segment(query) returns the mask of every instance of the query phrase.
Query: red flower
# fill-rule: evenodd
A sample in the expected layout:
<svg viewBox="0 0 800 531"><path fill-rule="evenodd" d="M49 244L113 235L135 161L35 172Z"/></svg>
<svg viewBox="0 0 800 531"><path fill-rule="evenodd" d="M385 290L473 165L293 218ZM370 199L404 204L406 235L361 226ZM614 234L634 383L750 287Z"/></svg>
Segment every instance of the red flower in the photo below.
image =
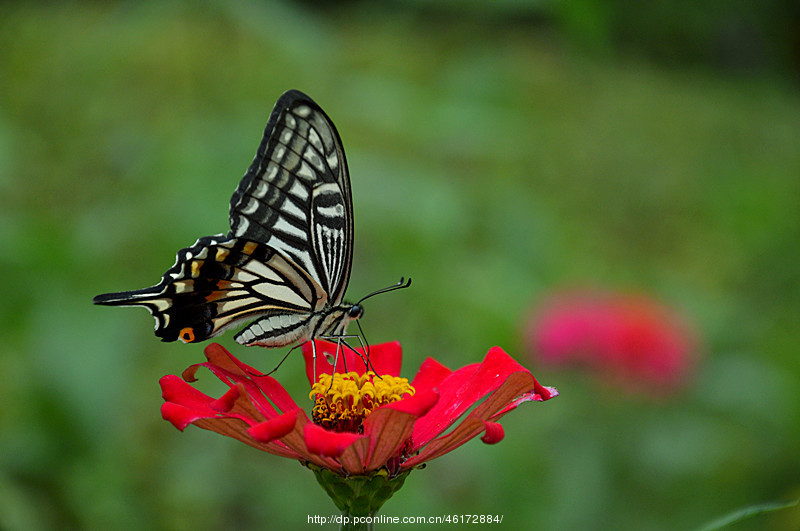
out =
<svg viewBox="0 0 800 531"><path fill-rule="evenodd" d="M210 344L205 350L207 362L190 366L181 376L169 375L160 380L165 402L162 406L162 416L182 430L190 424L235 438L263 451L313 464L341 475L366 475L383 468L392 476L447 453L481 433L484 443L493 444L503 439L503 429L496 421L525 401L543 401L558 395L555 389L541 386L531 374L498 347L491 348L483 361L452 371L430 357L426 360L411 383L400 377L401 349L397 341L370 347L370 363L380 377L368 372L361 358L348 350L337 360L335 376L326 356L333 356L337 345L318 341L316 371L312 364L311 347L306 343L303 350L316 404L311 418L292 399L278 381L243 364L218 344ZM200 365L207 368L230 387L221 398L215 399L190 386ZM444 433L470 409L469 413L448 433ZM313 382L313 374L320 375L319 382Z"/></svg>
<svg viewBox="0 0 800 531"><path fill-rule="evenodd" d="M686 325L673 311L643 296L596 293L570 293L557 296L545 302L530 320L526 333L528 346L542 361L555 365L576 365L602 370L638 389L655 387L661 390L672 388L685 380L693 361L696 342Z"/></svg>

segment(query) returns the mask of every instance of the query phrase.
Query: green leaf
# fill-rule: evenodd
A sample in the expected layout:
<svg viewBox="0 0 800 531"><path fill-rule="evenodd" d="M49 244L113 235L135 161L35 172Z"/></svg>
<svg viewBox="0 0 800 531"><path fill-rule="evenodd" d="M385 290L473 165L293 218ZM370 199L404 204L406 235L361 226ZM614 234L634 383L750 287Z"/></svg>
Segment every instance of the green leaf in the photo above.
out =
<svg viewBox="0 0 800 531"><path fill-rule="evenodd" d="M736 510L705 525L699 531L713 531L744 520L757 515L797 506L800 502L800 498L787 502L768 502L749 506Z"/></svg>

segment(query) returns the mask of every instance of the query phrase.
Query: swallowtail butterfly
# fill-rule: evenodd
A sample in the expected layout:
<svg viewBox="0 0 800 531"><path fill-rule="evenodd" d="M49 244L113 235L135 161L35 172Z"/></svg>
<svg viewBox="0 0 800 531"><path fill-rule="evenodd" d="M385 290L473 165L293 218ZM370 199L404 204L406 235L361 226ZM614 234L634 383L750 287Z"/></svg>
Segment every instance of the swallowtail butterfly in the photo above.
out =
<svg viewBox="0 0 800 531"><path fill-rule="evenodd" d="M199 238L195 244L178 252L176 261L157 285L139 290L97 295L92 302L104 305L146 307L156 319L155 334L164 341L199 342L210 338L233 326L253 321L235 336L236 342L249 346L281 347L320 337L344 335L348 323L364 314L360 302L352 304L342 302L350 277L353 249L353 222L350 179L341 140L330 118L309 96L291 89L279 98L269 119L255 158L231 198L229 211L230 233ZM375 293L409 285L400 283Z"/></svg>

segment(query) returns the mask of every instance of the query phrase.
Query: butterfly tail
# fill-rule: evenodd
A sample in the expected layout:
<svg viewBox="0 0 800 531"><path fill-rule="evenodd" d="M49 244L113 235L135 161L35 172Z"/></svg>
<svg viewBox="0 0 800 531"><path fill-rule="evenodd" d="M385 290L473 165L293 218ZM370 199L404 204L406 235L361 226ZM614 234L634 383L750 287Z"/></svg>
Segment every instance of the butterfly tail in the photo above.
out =
<svg viewBox="0 0 800 531"><path fill-rule="evenodd" d="M165 293L165 286L160 285L138 290L96 295L93 299L94 304L113 306L141 306L147 308L155 320L155 335L165 342L172 342L178 340L188 343L206 340L216 334L209 319L212 308L198 301L186 300L182 304L176 305L170 295Z"/></svg>
<svg viewBox="0 0 800 531"><path fill-rule="evenodd" d="M156 289L160 286L153 286L153 287L137 290L110 293L100 294L93 298L93 303L98 305L117 306L138 306L147 304L145 301L155 295L161 294L162 289Z"/></svg>

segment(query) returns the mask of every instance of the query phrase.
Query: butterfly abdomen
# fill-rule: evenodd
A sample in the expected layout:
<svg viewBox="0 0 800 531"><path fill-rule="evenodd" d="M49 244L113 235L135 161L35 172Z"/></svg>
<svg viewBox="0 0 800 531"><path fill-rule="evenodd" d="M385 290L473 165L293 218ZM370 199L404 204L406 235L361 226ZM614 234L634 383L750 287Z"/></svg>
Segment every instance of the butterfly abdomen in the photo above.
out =
<svg viewBox="0 0 800 531"><path fill-rule="evenodd" d="M328 308L309 314L277 312L263 316L236 335L235 340L241 344L251 346L282 347L299 341L326 336L344 335L348 322L352 319L347 313L351 305L341 305L332 308Z"/></svg>
<svg viewBox="0 0 800 531"><path fill-rule="evenodd" d="M310 336L317 318L314 314L290 313L279 313L272 315L263 316L236 335L235 339L238 343L249 346L282 347L304 339Z"/></svg>

